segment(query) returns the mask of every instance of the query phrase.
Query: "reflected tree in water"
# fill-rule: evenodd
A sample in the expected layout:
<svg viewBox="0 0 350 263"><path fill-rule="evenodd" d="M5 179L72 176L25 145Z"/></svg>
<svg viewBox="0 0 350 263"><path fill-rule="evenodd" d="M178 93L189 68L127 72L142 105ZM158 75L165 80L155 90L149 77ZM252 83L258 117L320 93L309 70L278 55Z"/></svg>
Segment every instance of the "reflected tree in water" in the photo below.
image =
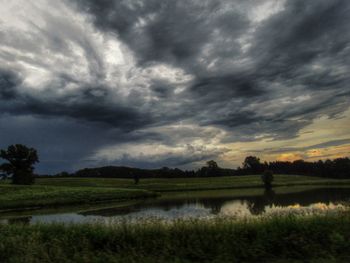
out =
<svg viewBox="0 0 350 263"><path fill-rule="evenodd" d="M274 202L276 195L276 194L272 188L266 188L263 195L255 197L253 200L248 201L248 208L252 215L258 215L264 212L265 212L265 208L266 206L270 206L275 203Z"/></svg>

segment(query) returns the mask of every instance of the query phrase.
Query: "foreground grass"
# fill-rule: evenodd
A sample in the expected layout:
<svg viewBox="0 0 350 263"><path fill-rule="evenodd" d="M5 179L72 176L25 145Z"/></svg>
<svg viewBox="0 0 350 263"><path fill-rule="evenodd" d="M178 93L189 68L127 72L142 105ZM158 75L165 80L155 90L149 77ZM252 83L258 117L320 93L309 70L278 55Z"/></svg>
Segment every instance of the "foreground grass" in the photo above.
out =
<svg viewBox="0 0 350 263"><path fill-rule="evenodd" d="M141 179L139 184L136 187L132 179L104 178L39 178L36 180L36 184L43 185L68 186L110 187L146 189L148 190L160 192L178 191L201 190L230 189L251 188L257 188L263 186L259 175L251 175L249 176L214 177L202 178L166 178L158 179L154 178L146 179ZM275 175L275 179L273 185L276 187L280 186L321 185L350 185L350 179L343 180L293 175Z"/></svg>
<svg viewBox="0 0 350 263"><path fill-rule="evenodd" d="M155 196L155 194L149 191L137 189L101 188L103 187L66 187L44 186L18 186L2 184L0 186L0 210L18 209L25 208L36 208L66 205L83 204L103 201L124 200Z"/></svg>
<svg viewBox="0 0 350 263"><path fill-rule="evenodd" d="M340 215L315 216L303 218L299 217L284 217L265 219L243 222L237 222L226 219L210 221L178 221L171 224L166 224L158 222L150 222L141 224L98 225L62 225L58 224L50 225L0 225L0 262L339 262L350 262L350 215L345 213Z"/></svg>

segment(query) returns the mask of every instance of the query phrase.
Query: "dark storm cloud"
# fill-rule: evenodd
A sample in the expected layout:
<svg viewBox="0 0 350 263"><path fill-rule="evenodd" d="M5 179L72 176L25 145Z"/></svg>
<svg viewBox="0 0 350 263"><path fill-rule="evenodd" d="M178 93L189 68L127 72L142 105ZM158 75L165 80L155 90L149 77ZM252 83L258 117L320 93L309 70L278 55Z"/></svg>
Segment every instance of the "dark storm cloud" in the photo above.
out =
<svg viewBox="0 0 350 263"><path fill-rule="evenodd" d="M266 132L277 138L283 138L294 137L299 130L318 116L325 114L333 117L347 109L349 105L349 79L350 35L347 29L350 25L350 3L345 1L287 1L285 10L272 16L257 27L250 51L250 55L254 62L250 76L242 83L252 83L244 89L247 93L239 94L241 87L237 81L233 81L224 87L236 86L237 95L243 97L248 93L250 98L244 101L248 104L261 101L273 104L275 99L282 97L292 97L309 94L310 98L302 103L296 103L287 108L280 108L275 112L269 112L265 115L264 108L256 108L253 114L245 115L235 113L241 109L234 109L233 114L226 113L227 118L218 119L220 124L240 126L249 121L257 128L256 132ZM277 89L269 88L275 83L280 83L285 86ZM222 95L219 100L228 101L230 96ZM249 93L250 91L261 91L257 92ZM297 123L294 118L298 118Z"/></svg>
<svg viewBox="0 0 350 263"><path fill-rule="evenodd" d="M346 32L349 25L349 10L350 6L349 2L341 0L329 1L322 0L314 1L287 1L285 10L273 16L259 27L255 39L257 49L252 49L254 55L259 58L266 71L263 73L270 73L272 78L279 76L286 77L304 77L304 75L299 76L292 73L300 73L297 67L308 64L320 58L324 58L330 55L332 59L338 60L337 56L342 54L349 45L349 34ZM347 61L349 58L342 57Z"/></svg>
<svg viewBox="0 0 350 263"><path fill-rule="evenodd" d="M258 28L254 45L257 49L252 49L252 54L258 58L257 69L262 78L273 81L282 81L288 85L292 92L303 94L315 92L324 93L324 96L331 96L326 92L332 90L332 96L347 95L349 76L344 70L348 71L349 59L349 51L350 35L347 30L350 25L349 15L350 11L350 4L346 1L288 1L284 11L280 12L264 23ZM311 108L300 109L300 115L317 112L318 108L315 105ZM326 105L319 103L318 107L327 109ZM298 85L304 88L300 90L296 88ZM338 104L334 100L332 105Z"/></svg>
<svg viewBox="0 0 350 263"><path fill-rule="evenodd" d="M192 90L201 95L205 94L208 99L214 101L217 99L237 97L252 98L261 95L265 92L263 88L259 88L259 84L255 83L254 76L244 76L236 74L231 74L233 75L219 76L199 79L197 83L192 87Z"/></svg>
<svg viewBox="0 0 350 263"><path fill-rule="evenodd" d="M269 1L191 0L187 1L165 0L130 1L72 0L67 2L77 15L87 15L87 20L95 27L88 32L87 25L79 26L80 21L49 14L42 15L45 26L30 21L32 31L19 33L0 30L1 45L0 59L4 62L0 71L0 109L3 116L34 116L38 118L72 120L91 126L91 133L82 135L88 140L94 141L91 134L95 133L108 138L104 141L98 140L86 148L77 145L81 150L74 158L83 158L83 152L93 152L106 145L131 142L158 142L164 145L175 145L187 138L194 138L196 134L204 140L215 135L184 128L178 128L183 138L164 134L161 128L166 125L191 124L202 129L209 127L223 129L226 133L221 138L221 143L244 141L252 141L263 138L275 140L290 139L296 137L302 128L310 124L317 118L324 115L334 119L350 107L349 77L350 62L350 2L342 0L287 0L282 8L273 12L267 8L259 11L258 7ZM115 38L125 44L124 61L133 65L125 72L110 72L103 53L107 45L95 44L95 39ZM190 152L164 154L148 161L139 158L134 162L144 165L169 163L184 164L219 155L222 151L200 152L192 160ZM32 89L26 78L28 74L23 65L48 69L51 79L38 89ZM82 53L86 61L88 72L80 76L75 69L65 71L66 64L56 57L71 58L76 50ZM146 70L159 65L168 67L153 75ZM117 138L106 136L108 130L117 131ZM133 156L126 156L123 161L133 164ZM177 69L176 77L169 77L169 71ZM190 76L190 80L181 82L182 75ZM76 138L67 131L61 131L68 137ZM73 125L70 129L73 133L80 128ZM58 59L54 67L48 62ZM44 60L49 53L56 56ZM17 61L21 61L21 65L13 66ZM69 65L74 65L76 61L72 59ZM56 9L51 5L45 10ZM11 52L12 48L23 52ZM115 78L107 81L111 74Z"/></svg>
<svg viewBox="0 0 350 263"><path fill-rule="evenodd" d="M299 117L307 123L326 108L333 107L342 99L338 95L343 95L348 81L347 74L334 75L329 67L323 71L318 73L307 67L318 58L328 58L335 67L342 66L347 58L349 35L345 30L349 24L349 4L343 1L316 1L287 1L284 10L272 16L257 26L250 50L246 55L242 55L237 40L252 26L245 14L237 8L228 8L228 1L143 1L77 1L81 9L93 15L93 20L99 28L117 33L126 44L136 52L138 61L142 63L158 61L181 66L195 75L196 79L188 94L195 102L211 108L210 121L198 119L200 123L220 124L229 128L246 124L260 122L261 128L270 121L276 125L277 131L285 126L278 127L278 123L283 123L290 118ZM98 97L92 94L100 87L92 87L81 92L72 95L74 103L46 102L31 100L22 104L17 111L24 112L30 108L35 113L54 115L60 115L106 122L138 128L145 124L154 122L150 116L142 115L131 107L111 104L104 101L106 94ZM321 89L326 92L331 89L338 101L331 97L329 104L323 97L323 102L310 106L298 105L298 109L281 109L267 119L263 108L260 113L255 109L247 116L238 112L250 112L243 107L253 102L266 101L272 103L275 98L280 96L281 90L271 90L268 86L275 82L283 83L290 92L282 90L282 96L293 95L293 91L300 94ZM205 45L212 45L216 50L207 58L222 61L229 57L236 58L248 56L254 62L247 71L233 71L225 74L208 72L205 68L206 64L201 65L198 60ZM167 98L171 94L166 84L154 82L152 89L160 98ZM67 49L54 30L48 28L44 33L51 36L52 45L58 50ZM84 44L84 48L94 62L100 66L99 57L82 37L76 41ZM223 118L220 107L238 98L242 99L241 103L235 103L236 108L228 109ZM202 107L190 106L200 112ZM220 68L219 71L228 72L228 68ZM345 105L336 112L342 111L349 105ZM70 101L64 96L61 101ZM54 20L55 26L61 22ZM306 105L313 103L312 98Z"/></svg>
<svg viewBox="0 0 350 263"><path fill-rule="evenodd" d="M139 62L162 61L182 64L184 67L186 63L194 63L189 60L195 59L203 47L215 37L214 30L225 35L224 37L233 40L245 31L249 23L248 19L237 10L230 8L226 11L227 5L227 1L210 1L206 0L196 1L174 1L170 0L160 1L156 0L142 1L100 1L94 0L84 1L76 0L81 9L86 11L94 16L93 19L98 27L104 30L114 31L137 53ZM224 47L221 52L225 51Z"/></svg>
<svg viewBox="0 0 350 263"><path fill-rule="evenodd" d="M144 142L146 137L150 140L155 140L159 139L157 134L149 132L136 131L127 133L117 128L112 128L108 125L89 125L89 123L78 121L74 119L64 118L47 118L28 116L12 116L4 114L0 116L0 148L2 149L11 144L21 143L33 147L37 149L40 157L40 161L38 168L38 172L57 172L67 168L70 171L77 169L96 164L90 159L91 153L95 151L97 147L102 147L117 143L122 143L126 141L140 142Z"/></svg>
<svg viewBox="0 0 350 263"><path fill-rule="evenodd" d="M127 131L133 131L142 127L152 122L151 118L148 113L143 113L131 106L113 102L109 98L111 95L108 89L102 86L86 87L80 89L72 94L70 93L60 96L56 95L54 90L48 88L44 91L27 93L22 93L17 90L17 86L21 85L22 81L19 76L10 71L0 71L0 107L1 113L5 113L13 115L32 115L52 117L67 117L85 121L96 122L109 125L113 128L118 128ZM62 77L62 81L66 80Z"/></svg>
<svg viewBox="0 0 350 263"><path fill-rule="evenodd" d="M0 67L0 100L9 100L14 99L17 95L16 86L20 85L21 81L20 77L14 73L8 70L2 70Z"/></svg>
<svg viewBox="0 0 350 263"><path fill-rule="evenodd" d="M278 138L295 137L300 128L308 124L317 116L324 114L336 115L346 110L349 105L346 101L349 77L347 71L342 73L342 68L348 68L350 35L348 31L349 26L350 4L346 1L287 1L282 11L272 15L257 25L250 41L251 49L243 55L237 42L253 25L241 10L228 8L229 1L130 1L84 1L81 7L94 16L95 24L102 29L116 32L137 54L140 62L164 61L168 63L181 66L197 77L189 95L198 103L211 110L208 120L198 119L202 123L221 124L229 129L251 124L258 129L251 134L264 132ZM275 109L275 112L265 112L264 108L254 109L251 115L246 112L245 105L264 101L269 104L282 97L292 97L305 94L311 96L308 100L293 107ZM227 58L236 59L243 58L251 59L251 65L245 70L230 70L224 62ZM198 61L206 44L215 49L202 65ZM206 70L207 63L217 60L222 67L213 72ZM223 114L220 108L226 104L236 105ZM270 87L279 82L283 86L276 89ZM239 104L230 102L241 98ZM136 26L143 19L144 25ZM287 131L288 127L297 127ZM239 0L237 5L244 5ZM299 118L298 122L290 119Z"/></svg>

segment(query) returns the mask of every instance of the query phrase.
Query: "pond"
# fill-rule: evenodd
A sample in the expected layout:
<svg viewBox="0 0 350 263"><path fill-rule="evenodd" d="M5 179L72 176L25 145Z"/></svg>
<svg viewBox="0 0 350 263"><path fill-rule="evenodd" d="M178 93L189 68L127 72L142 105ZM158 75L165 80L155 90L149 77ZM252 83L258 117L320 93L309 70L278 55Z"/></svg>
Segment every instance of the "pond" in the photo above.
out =
<svg viewBox="0 0 350 263"><path fill-rule="evenodd" d="M317 213L322 211L341 210L345 209L350 202L350 188L322 188L285 193L277 193L273 190L257 192L251 195L244 192L239 195L235 194L231 195L229 190L216 191L194 192L166 194L162 197L135 202L122 205L106 205L74 210L70 209L69 212L63 210L46 212L45 211L27 212L24 214L0 215L0 222L5 223L15 223L19 222L32 224L37 223L49 223L53 222L64 223L92 223L97 222L110 223L123 221L130 222L136 222L140 220L157 219L167 220L211 218L223 216L227 216L235 218L268 214L283 213L290 211L303 214Z"/></svg>

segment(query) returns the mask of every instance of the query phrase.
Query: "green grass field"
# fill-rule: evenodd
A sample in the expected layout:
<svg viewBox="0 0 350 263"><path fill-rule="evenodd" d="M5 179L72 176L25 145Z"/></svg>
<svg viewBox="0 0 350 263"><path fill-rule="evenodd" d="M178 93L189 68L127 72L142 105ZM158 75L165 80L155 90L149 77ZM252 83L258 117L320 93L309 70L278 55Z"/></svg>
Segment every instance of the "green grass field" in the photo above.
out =
<svg viewBox="0 0 350 263"><path fill-rule="evenodd" d="M141 222L134 224L46 224L26 225L18 224L0 225L0 262L104 262L150 262L184 263L200 262L350 262L350 212L343 212L339 214L327 214L323 216L310 216L302 217L288 216L235 221L227 218L220 218L213 220L179 220L169 223L154 221ZM79 178L38 178L33 186L16 186L3 181L0 185L0 211L6 218L6 211L23 209L20 213L26 213L25 209L41 208L50 209L64 209L69 204L73 210L91 208L100 203L106 206L110 204L124 206L143 198L147 198L160 194L162 199L178 199L192 197L250 196L263 194L264 190L259 176L174 179L141 179L137 186L129 179ZM295 192L324 187L350 187L350 180L341 180L289 175L275 175L274 192L279 193Z"/></svg>
<svg viewBox="0 0 350 263"><path fill-rule="evenodd" d="M187 178L145 179L141 179L138 185L135 185L132 179L97 178L40 178L35 181L37 185L70 186L106 187L129 188L134 188L143 189L160 192L177 191L202 190L228 189L243 188L255 188L263 186L259 175L252 175L248 176L220 177L196 178ZM275 179L273 183L274 187L285 186L312 185L350 185L350 179L345 180L329 179L325 178L291 175L275 175Z"/></svg>
<svg viewBox="0 0 350 263"><path fill-rule="evenodd" d="M103 201L121 200L125 200L155 196L155 193L146 190L136 189L105 188L101 187L83 187L39 186L35 185L31 186L18 186L6 184L0 184L0 210L18 209L25 208L36 208L81 204L91 203Z"/></svg>
<svg viewBox="0 0 350 263"><path fill-rule="evenodd" d="M169 196L171 193L182 192L186 193L198 191L203 192L211 190L229 190L235 192L235 195L250 195L262 193L262 185L260 176L254 175L246 176L207 178L187 178L165 179L141 179L139 184L135 185L133 180L129 179L93 178L37 178L35 185L29 186L17 186L4 182L0 183L0 210L28 208L38 208L54 206L84 204L105 201L125 200L155 196L157 192L164 196ZM308 187L336 186L339 187L350 186L350 180L341 180L312 177L293 175L275 175L274 186L277 192L280 189L296 191Z"/></svg>
<svg viewBox="0 0 350 263"><path fill-rule="evenodd" d="M230 190L230 195L246 195L261 194L263 186L259 175L253 175L251 176L204 178L187 178L165 179L141 179L139 184L135 185L132 179L81 178L37 178L35 185L29 186L18 186L12 185L7 182L0 183L0 210L31 208L55 207L65 205L76 205L110 201L127 200L155 196L157 192L165 198L179 192L195 195L194 192L198 191L207 194L205 191L214 190ZM274 188L278 193L282 188L284 192L295 191L309 187L335 186L339 187L350 186L350 180L341 180L291 175L275 175Z"/></svg>
<svg viewBox="0 0 350 263"><path fill-rule="evenodd" d="M77 225L47 224L29 226L25 225L0 225L0 262L82 262L86 263L93 262L164 262L168 263L213 262L313 262L350 262L350 214L345 214L307 217L281 217L237 222L226 219L207 221L177 221L172 224L164 224L157 221L130 225L125 224L105 225L96 224L90 225Z"/></svg>

